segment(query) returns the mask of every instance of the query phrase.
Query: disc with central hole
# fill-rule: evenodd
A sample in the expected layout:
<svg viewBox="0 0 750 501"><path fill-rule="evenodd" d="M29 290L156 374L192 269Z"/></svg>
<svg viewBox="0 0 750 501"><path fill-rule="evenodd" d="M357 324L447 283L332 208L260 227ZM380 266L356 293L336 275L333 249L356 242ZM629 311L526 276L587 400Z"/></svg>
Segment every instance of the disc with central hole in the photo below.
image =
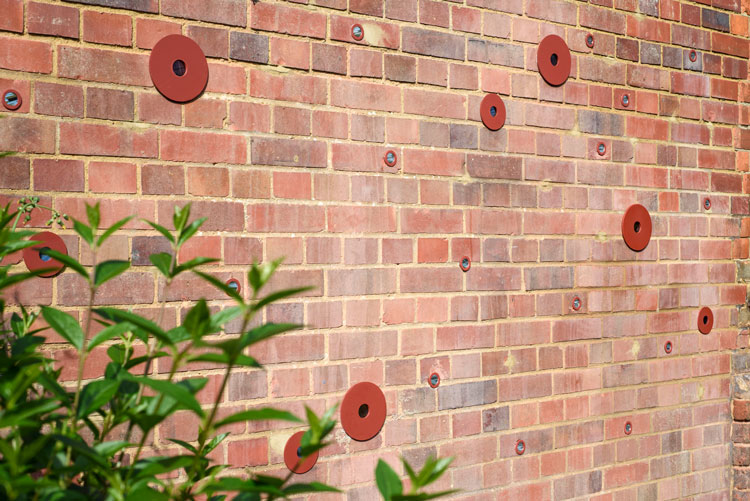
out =
<svg viewBox="0 0 750 501"><path fill-rule="evenodd" d="M542 76L547 83L553 86L559 86L566 82L570 74L571 66L571 55L568 46L562 38L556 35L549 35L543 39L538 48L537 53L537 62L538 68Z"/></svg>
<svg viewBox="0 0 750 501"><path fill-rule="evenodd" d="M308 472L316 463L320 453L317 451L303 460L298 454L301 446L301 440L305 432L303 430L292 435L288 440L284 449L284 460L288 469L294 473L301 474Z"/></svg>
<svg viewBox="0 0 750 501"><path fill-rule="evenodd" d="M699 312L698 321L698 327L699 331L703 334L708 334L711 332L713 324L713 314L711 309L707 307L703 307Z"/></svg>
<svg viewBox="0 0 750 501"><path fill-rule="evenodd" d="M349 389L343 399L341 406L341 423L344 430L352 439L359 441L366 441L376 436L384 424L386 416L386 403L385 396L377 385L369 382L361 382Z"/></svg>
<svg viewBox="0 0 750 501"><path fill-rule="evenodd" d="M23 250L23 258L27 268L31 271L45 269L50 270L38 275L46 278L55 276L64 268L64 264L44 254L44 250L49 249L67 255L67 249L64 242L61 237L51 232L41 232L31 237L31 240L41 242Z"/></svg>
<svg viewBox="0 0 750 501"><path fill-rule="evenodd" d="M627 246L634 251L639 252L645 249L649 243L652 231L652 222L648 210L640 204L634 204L628 208L623 217L622 222L622 234Z"/></svg>
<svg viewBox="0 0 750 501"><path fill-rule="evenodd" d="M149 63L149 70L152 81L159 92L169 100L181 103L192 101L202 93L208 83L208 67L206 58L203 52L196 42L189 38L181 35L170 35L161 39L154 47L151 53Z"/></svg>
<svg viewBox="0 0 750 501"><path fill-rule="evenodd" d="M499 95L492 93L486 95L483 99L480 106L480 116L485 126L489 129L495 131L503 127L506 119L506 109L503 101Z"/></svg>

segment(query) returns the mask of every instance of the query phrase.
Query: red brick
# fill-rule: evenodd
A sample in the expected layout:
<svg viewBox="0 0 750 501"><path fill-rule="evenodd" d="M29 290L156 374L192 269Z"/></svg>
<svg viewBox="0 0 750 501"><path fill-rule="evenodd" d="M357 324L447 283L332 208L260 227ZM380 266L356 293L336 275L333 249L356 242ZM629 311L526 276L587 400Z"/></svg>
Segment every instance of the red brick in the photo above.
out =
<svg viewBox="0 0 750 501"><path fill-rule="evenodd" d="M130 17L123 15L96 12L86 10L83 15L83 39L88 42L99 43L111 45L132 46L132 23Z"/></svg>
<svg viewBox="0 0 750 501"><path fill-rule="evenodd" d="M79 35L79 14L78 9L60 5L45 4L37 2L29 2L27 6L27 28L29 33L78 39Z"/></svg>
<svg viewBox="0 0 750 501"><path fill-rule="evenodd" d="M52 69L52 54L51 45L45 42L20 39L4 37L0 37L0 68L37 73L51 73Z"/></svg>

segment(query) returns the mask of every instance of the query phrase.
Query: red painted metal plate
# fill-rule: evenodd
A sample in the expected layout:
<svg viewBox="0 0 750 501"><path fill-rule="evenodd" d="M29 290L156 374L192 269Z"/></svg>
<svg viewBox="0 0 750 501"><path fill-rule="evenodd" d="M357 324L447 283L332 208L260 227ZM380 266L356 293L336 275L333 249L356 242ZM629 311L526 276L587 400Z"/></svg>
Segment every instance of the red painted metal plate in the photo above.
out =
<svg viewBox="0 0 750 501"><path fill-rule="evenodd" d="M628 208L623 217L622 222L622 235L628 247L634 251L639 252L645 249L649 243L652 231L652 222L648 210L640 204L634 204Z"/></svg>
<svg viewBox="0 0 750 501"><path fill-rule="evenodd" d="M713 325L714 317L711 309L707 307L703 307L700 311L698 317L698 327L699 331L703 334L708 334L711 332Z"/></svg>
<svg viewBox="0 0 750 501"><path fill-rule="evenodd" d="M298 451L301 445L301 439L305 432L303 430L292 435L288 440L284 449L284 458L287 468L294 473L301 474L308 472L316 463L320 453L317 451L303 460L298 454Z"/></svg>
<svg viewBox="0 0 750 501"><path fill-rule="evenodd" d="M487 128L494 131L498 130L504 126L506 118L506 108L502 99L499 95L491 93L486 95L483 99L480 106L480 114L482 121Z"/></svg>
<svg viewBox="0 0 750 501"><path fill-rule="evenodd" d="M369 440L377 435L382 428L386 417L386 403L385 396L377 385L369 382L361 382L349 389L344 397L341 406L341 423L344 430L352 439L359 441Z"/></svg>
<svg viewBox="0 0 750 501"><path fill-rule="evenodd" d="M537 62L538 68L542 76L547 83L553 86L559 86L565 83L570 74L571 68L571 56L569 48L563 39L556 35L547 35L539 45L537 52Z"/></svg>
<svg viewBox="0 0 750 501"><path fill-rule="evenodd" d="M159 92L169 100L181 103L192 101L201 95L208 82L208 67L206 58L203 52L196 42L189 38L181 35L170 35L161 39L152 50L149 62L149 70L152 81Z"/></svg>
<svg viewBox="0 0 750 501"><path fill-rule="evenodd" d="M48 256L45 256L42 251L46 249L51 249L63 254L67 255L67 249L64 242L61 237L51 232L41 232L31 237L31 240L41 242L23 250L23 258L27 268L31 271L46 269L51 270L38 275L42 277L53 277L62 271L64 264Z"/></svg>
<svg viewBox="0 0 750 501"><path fill-rule="evenodd" d="M20 108L23 102L22 96L17 90L13 89L8 89L3 92L2 101L4 107L10 111L14 111Z"/></svg>

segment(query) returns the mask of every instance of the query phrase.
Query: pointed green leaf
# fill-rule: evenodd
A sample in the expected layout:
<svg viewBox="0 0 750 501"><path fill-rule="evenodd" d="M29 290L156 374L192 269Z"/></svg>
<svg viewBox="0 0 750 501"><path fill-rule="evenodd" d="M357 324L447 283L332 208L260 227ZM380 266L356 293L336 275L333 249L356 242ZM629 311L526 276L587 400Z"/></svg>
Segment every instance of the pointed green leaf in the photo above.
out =
<svg viewBox="0 0 750 501"><path fill-rule="evenodd" d="M243 299L241 295L235 290L231 288L226 284L222 281L212 275L208 274L195 270L193 270L193 273L199 276L219 289L229 296L236 300L236 301L243 304Z"/></svg>
<svg viewBox="0 0 750 501"><path fill-rule="evenodd" d="M284 491L286 495L296 495L305 493L324 492L341 492L340 490L334 487L318 482L312 482L304 484L292 484L285 488Z"/></svg>
<svg viewBox="0 0 750 501"><path fill-rule="evenodd" d="M230 433L223 433L214 437L206 446L204 453L207 454L214 450Z"/></svg>
<svg viewBox="0 0 750 501"><path fill-rule="evenodd" d="M162 226L154 222L143 219L141 220L148 224L153 228L160 233L171 243L175 243L174 237L169 230Z"/></svg>
<svg viewBox="0 0 750 501"><path fill-rule="evenodd" d="M268 323L251 330L243 334L240 339L239 348L241 350L252 345L269 338L285 332L298 329L302 327L302 325L285 323L278 324L272 323Z"/></svg>
<svg viewBox="0 0 750 501"><path fill-rule="evenodd" d="M133 329L134 326L126 322L120 322L107 327L95 335L89 342L87 346L87 351L91 351L97 346L115 337L123 334Z"/></svg>
<svg viewBox="0 0 750 501"><path fill-rule="evenodd" d="M94 280L95 285L99 286L124 272L130 267L130 261L110 260L109 261L105 261L98 264L95 269Z"/></svg>
<svg viewBox="0 0 750 501"><path fill-rule="evenodd" d="M90 280L89 274L81 264L75 259L65 254L60 253L52 249L45 250L45 254L60 262L69 267L88 280Z"/></svg>
<svg viewBox="0 0 750 501"><path fill-rule="evenodd" d="M385 501L391 501L392 496L402 494L403 490L403 486L399 477L396 473L387 463L380 459L377 464L375 473L377 486Z"/></svg>
<svg viewBox="0 0 750 501"><path fill-rule="evenodd" d="M180 246L183 244L193 236L205 222L208 219L204 217L194 221L183 230L180 234L177 245Z"/></svg>
<svg viewBox="0 0 750 501"><path fill-rule="evenodd" d="M192 445L187 442L177 439L171 438L166 439L174 443L182 446L182 447L195 454L198 452L196 448Z"/></svg>
<svg viewBox="0 0 750 501"><path fill-rule="evenodd" d="M60 335L80 351L83 347L84 341L84 334L77 320L69 314L50 307L42 306L42 314L46 322Z"/></svg>
<svg viewBox="0 0 750 501"><path fill-rule="evenodd" d="M126 321L138 327L151 334L159 340L166 344L171 346L173 344L166 332L153 322L139 315L130 312L107 307L94 310L97 314L106 319L114 321Z"/></svg>
<svg viewBox="0 0 750 501"><path fill-rule="evenodd" d="M175 268L175 276L182 272L191 270L195 268L204 264L208 264L218 262L221 260L215 258L197 257L186 262L180 265Z"/></svg>
<svg viewBox="0 0 750 501"><path fill-rule="evenodd" d="M156 391L172 398L185 409L191 410L199 416L203 417L204 413L194 395L189 392L184 386L164 380L159 380L141 376L134 376L130 375L126 378L145 385Z"/></svg>
<svg viewBox="0 0 750 501"><path fill-rule="evenodd" d="M184 207L175 206L174 209L173 219L173 223L175 230L179 233L184 227L186 223L189 218L191 210L191 203L187 203Z"/></svg>
<svg viewBox="0 0 750 501"><path fill-rule="evenodd" d="M223 419L216 423L215 427L218 428L234 423L248 421L271 420L279 420L298 423L302 421L291 413L271 408L262 408L243 411L233 414Z"/></svg>
<svg viewBox="0 0 750 501"><path fill-rule="evenodd" d="M159 270L161 274L167 278L171 278L173 277L171 269L173 258L169 253L163 252L161 253L157 253L149 255L149 259L154 266Z"/></svg>
<svg viewBox="0 0 750 501"><path fill-rule="evenodd" d="M304 292L308 291L313 289L313 287L301 287L299 288L287 289L275 292L265 297L258 302L254 307L255 310L258 310L262 308L267 305L288 297Z"/></svg>
<svg viewBox="0 0 750 501"><path fill-rule="evenodd" d="M88 220L91 227L95 229L99 227L100 221L100 204L98 201L94 206L90 205L86 202L86 211Z"/></svg>
<svg viewBox="0 0 750 501"><path fill-rule="evenodd" d="M116 222L108 228L105 231L99 238L97 242L97 246L101 246L111 235L122 227L130 221L134 216L128 216Z"/></svg>
<svg viewBox="0 0 750 501"><path fill-rule="evenodd" d="M74 229L79 236L90 246L88 247L93 247L94 239L94 233L91 227L80 221L76 219L73 219L73 225Z"/></svg>
<svg viewBox="0 0 750 501"><path fill-rule="evenodd" d="M106 379L89 382L82 390L76 415L79 418L86 416L97 410L112 399L120 385L120 382Z"/></svg>

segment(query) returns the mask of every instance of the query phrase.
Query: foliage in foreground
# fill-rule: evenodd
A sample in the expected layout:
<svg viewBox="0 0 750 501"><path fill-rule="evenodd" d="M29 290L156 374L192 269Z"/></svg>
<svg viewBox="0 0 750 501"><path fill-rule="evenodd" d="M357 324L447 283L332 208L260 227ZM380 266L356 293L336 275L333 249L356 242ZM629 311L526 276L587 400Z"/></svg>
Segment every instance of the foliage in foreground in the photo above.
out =
<svg viewBox="0 0 750 501"><path fill-rule="evenodd" d="M251 409L220 417L220 404L233 369L262 367L249 353L249 348L262 341L300 327L294 324L253 322L264 307L308 289L302 287L260 295L281 261L251 266L246 276L252 292L249 299L200 268L217 260L199 257L180 264L176 258L182 246L198 231L205 219L190 221L190 207L174 208L173 232L153 222L146 222L170 242L172 251L149 256L167 288L181 273L193 273L230 297L234 304L213 313L204 299L197 301L177 327L165 331L161 326L166 304L162 303L157 322L123 309L93 306L100 287L129 269L129 261L96 261L100 247L132 218L125 218L100 233L99 206L87 207L87 222L73 220L73 229L91 250L94 266L85 267L73 258L46 249L45 254L63 263L86 282L89 295L83 328L74 316L54 308L7 308L1 294L44 271L11 273L11 266L0 266L0 485L0 498L15 500L129 500L146 501L206 499L247 501L280 499L312 492L337 491L332 487L316 482L294 483L290 474L282 478L250 473L245 479L227 474L230 465L214 464L209 456L230 434L224 430L234 422L280 420L298 424L303 422L291 413L270 408ZM421 490L443 475L451 459L429 459L419 473L404 461L411 486L407 493L395 471L381 460L376 467L376 483L384 499L398 501L434 499L450 492L428 494ZM147 447L147 439L157 426L177 412L193 413L201 422L193 441L170 439L182 452L158 457ZM34 233L17 229L18 222L40 207L32 198L21 201L19 210L0 209L0 259L36 243L29 239ZM326 439L336 425L333 406L320 417L307 407L300 461L326 446ZM43 349L44 331L50 328L78 353L77 377L70 383L60 381L61 370ZM204 377L178 378L179 371L192 362L204 362L223 369L220 389L213 403L205 409L195 396L209 381ZM109 361L103 374L91 381L84 380L85 362L95 348L106 349ZM170 370L167 377L152 377L155 360L165 360ZM242 326L238 334L230 335L224 330L231 321ZM54 213L48 224L61 224L68 217ZM40 315L49 327L37 328Z"/></svg>

